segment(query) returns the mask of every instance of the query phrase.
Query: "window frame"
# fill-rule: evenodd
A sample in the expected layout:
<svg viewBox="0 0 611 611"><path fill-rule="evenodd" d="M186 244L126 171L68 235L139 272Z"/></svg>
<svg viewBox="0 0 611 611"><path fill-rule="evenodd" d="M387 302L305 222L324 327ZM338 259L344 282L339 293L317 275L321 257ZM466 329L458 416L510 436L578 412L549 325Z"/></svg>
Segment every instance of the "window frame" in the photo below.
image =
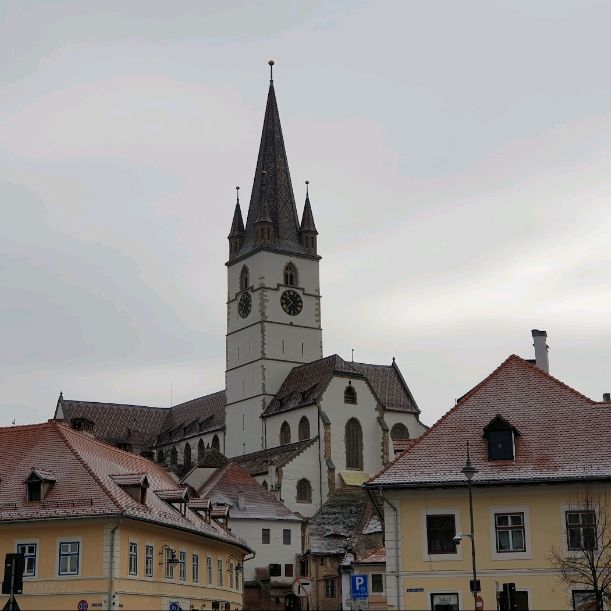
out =
<svg viewBox="0 0 611 611"><path fill-rule="evenodd" d="M187 555L185 550L179 550L178 556L179 564L178 562L179 568L179 581L186 581L186 569Z"/></svg>
<svg viewBox="0 0 611 611"><path fill-rule="evenodd" d="M212 561L212 557L208 556L206 558L206 568L207 584L210 585L213 583L213 576Z"/></svg>
<svg viewBox="0 0 611 611"><path fill-rule="evenodd" d="M462 553L463 545L455 546L455 553L429 553L427 522L427 516L454 515L454 524L455 532L462 532L461 523L461 514L459 509L454 507L445 507L443 508L429 508L421 510L421 542L422 558L426 561L437 561L462 560Z"/></svg>
<svg viewBox="0 0 611 611"><path fill-rule="evenodd" d="M569 553L578 553L586 551L594 551L598 550L598 515L596 509L592 508L569 508L564 511L564 520L565 540L566 548ZM568 520L569 514L577 514L581 515L588 514L592 515L594 519L593 523L589 524L582 522L570 525ZM577 547L571 547L569 531L577 529L580 531L581 546ZM589 529L593 531L593 541L594 545L591 547L585 547L584 529Z"/></svg>
<svg viewBox="0 0 611 611"><path fill-rule="evenodd" d="M145 577L152 578L154 577L154 546L151 544L145 544Z"/></svg>
<svg viewBox="0 0 611 611"><path fill-rule="evenodd" d="M311 484L307 478L302 478L297 481L296 492L296 502L299 503L312 504L312 488ZM305 488L306 495L302 494Z"/></svg>
<svg viewBox="0 0 611 611"><path fill-rule="evenodd" d="M279 437L280 445L287 445L291 443L291 428L289 423L286 420L282 422L279 433Z"/></svg>
<svg viewBox="0 0 611 611"><path fill-rule="evenodd" d="M291 545L292 537L292 532L290 528L284 528L282 534L282 541L283 545Z"/></svg>
<svg viewBox="0 0 611 611"><path fill-rule="evenodd" d="M453 540L459 530L457 530L455 516L451 513L445 514L430 514L426 516L427 551L429 555L452 555L456 554L457 548L457 543ZM433 530L431 522L435 520L441 521L442 519L448 523L449 529L437 527ZM443 538L443 544L438 548L433 547L438 538ZM448 539L447 534L452 531ZM446 550L446 545L449 546Z"/></svg>
<svg viewBox="0 0 611 611"><path fill-rule="evenodd" d="M490 551L492 560L507 560L532 559L532 550L529 506L525 505L521 506L493 506L489 508L490 544ZM501 552L497 551L497 537L496 520L495 516L499 514L516 514L519 513L523 514L524 543L525 551L507 551Z"/></svg>
<svg viewBox="0 0 611 611"><path fill-rule="evenodd" d="M223 573L224 568L223 567L223 560L221 559L217 559L217 573L218 583L217 585L222 588L224 584Z"/></svg>
<svg viewBox="0 0 611 611"><path fill-rule="evenodd" d="M192 556L192 581L195 583L199 583L199 554L197 553L193 553Z"/></svg>
<svg viewBox="0 0 611 611"><path fill-rule="evenodd" d="M170 561L172 557L173 551L168 547L165 551L165 580L174 580L174 568L175 564Z"/></svg>
<svg viewBox="0 0 611 611"><path fill-rule="evenodd" d="M383 594L385 590L384 583L384 574L382 573L371 573L370 578L371 576L371 593L374 594ZM375 589L374 586L374 577L379 577L381 589Z"/></svg>
<svg viewBox="0 0 611 611"><path fill-rule="evenodd" d="M337 581L335 577L324 577L324 593L326 599L333 599L337 598Z"/></svg>
<svg viewBox="0 0 611 611"><path fill-rule="evenodd" d="M267 545L271 544L271 529L269 528L262 528L261 537L262 546L263 545Z"/></svg>
<svg viewBox="0 0 611 611"><path fill-rule="evenodd" d="M82 542L80 538L63 538L58 540L57 553L57 572L58 577L71 577L80 576L81 566L81 558ZM68 558L72 557L76 557L77 566L75 571L62 571L62 558L66 557ZM62 552L62 545L70 545L74 543L77 547L77 552L65 553Z"/></svg>
<svg viewBox="0 0 611 611"><path fill-rule="evenodd" d="M17 540L15 547L17 553L23 553L25 558L25 567L23 575L23 579L33 578L37 577L39 545L39 540ZM27 547L29 546L34 546L34 553L32 554L22 552L18 551L20 547ZM30 574L28 570L28 559L33 559L33 570Z"/></svg>
<svg viewBox="0 0 611 611"><path fill-rule="evenodd" d="M298 426L298 440L301 441L306 440L311 438L311 432L309 419L305 415L300 418Z"/></svg>
<svg viewBox="0 0 611 611"><path fill-rule="evenodd" d="M594 590L578 589L571 589L571 602L573 611L578 611L578 608L576 606L575 595L590 595L589 597L594 600L590 601L581 601L581 603L594 602L596 601Z"/></svg>
<svg viewBox="0 0 611 611"><path fill-rule="evenodd" d="M131 576L137 576L138 572L138 545L137 541L132 541L130 540L128 544L128 574Z"/></svg>
<svg viewBox="0 0 611 611"><path fill-rule="evenodd" d="M353 416L346 421L344 428L344 439L345 461L346 470L351 470L362 471L364 468L364 438L362 425L358 419ZM354 422L359 428L354 430L357 436L349 448L348 437L349 425ZM356 457L351 455L356 452Z"/></svg>
<svg viewBox="0 0 611 611"><path fill-rule="evenodd" d="M349 381L344 390L344 404L353 405L358 405L358 394L355 388L350 381Z"/></svg>
<svg viewBox="0 0 611 611"><path fill-rule="evenodd" d="M523 512L499 512L494 514L496 551L498 554L515 553L519 553L526 552L526 535L524 515ZM500 549L499 535L505 532L509 532L509 549ZM515 548L513 546L514 542L513 533L516 532L522 532L522 545L521 549ZM508 525L503 525L499 524L499 518L504 517L508 518ZM519 517L521 521L520 524L512 524L512 518Z"/></svg>

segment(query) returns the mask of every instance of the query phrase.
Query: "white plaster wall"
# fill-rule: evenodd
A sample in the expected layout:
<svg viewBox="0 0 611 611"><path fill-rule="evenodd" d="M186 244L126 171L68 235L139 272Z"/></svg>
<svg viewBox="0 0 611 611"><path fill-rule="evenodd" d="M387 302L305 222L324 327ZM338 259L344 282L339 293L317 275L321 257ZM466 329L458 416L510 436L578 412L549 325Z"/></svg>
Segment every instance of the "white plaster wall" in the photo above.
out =
<svg viewBox="0 0 611 611"><path fill-rule="evenodd" d="M389 430L389 435L392 428L396 423L403 423L409 431L410 439L414 439L422 435L427 429L423 424L419 422L416 415L411 413L396 412L390 411L384 411L384 419L388 426ZM394 457L394 450L392 442L390 438L389 457L392 461Z"/></svg>
<svg viewBox="0 0 611 611"><path fill-rule="evenodd" d="M262 409L262 403L263 397L254 397L226 407L226 437L225 456L232 457L260 450L263 448L262 420L260 416Z"/></svg>
<svg viewBox="0 0 611 611"><path fill-rule="evenodd" d="M321 506L320 483L320 469L318 447L318 442L315 443L303 451L300 455L283 467L283 475L281 493L281 501L292 511L298 513L306 517L312 517ZM312 503L297 502L296 497L297 487L297 481L303 478L309 479L312 489Z"/></svg>
<svg viewBox="0 0 611 611"><path fill-rule="evenodd" d="M291 584L297 574L297 556L301 551L301 522L281 519L271 520L237 519L230 516L230 525L232 533L245 539L250 547L255 551L255 558L244 563L244 581L255 579L255 567L266 567L270 564L282 564L282 578L274 577L273 581L285 581ZM265 527L270 529L270 544L262 544L262 531ZM291 545L283 544L283 529L291 529ZM293 577L285 577L285 564L293 564Z"/></svg>
<svg viewBox="0 0 611 611"><path fill-rule="evenodd" d="M299 422L303 416L307 417L310 425L310 438L318 436L318 413L316 404L311 406L289 411L265 418L265 426L267 447L275 447L280 445L280 430L282 423L286 421L289 425L291 430L291 443L299 441L298 432Z"/></svg>
<svg viewBox="0 0 611 611"><path fill-rule="evenodd" d="M376 410L377 402L366 382L361 379L337 376L332 379L321 400L321 407L331 421L331 444L332 460L336 467L336 474L346 469L345 440L345 428L347 421L354 417L360 422L363 433L363 470L373 476L382 466L382 431L377 419L379 414ZM350 380L357 393L357 405L344 403L344 391Z"/></svg>

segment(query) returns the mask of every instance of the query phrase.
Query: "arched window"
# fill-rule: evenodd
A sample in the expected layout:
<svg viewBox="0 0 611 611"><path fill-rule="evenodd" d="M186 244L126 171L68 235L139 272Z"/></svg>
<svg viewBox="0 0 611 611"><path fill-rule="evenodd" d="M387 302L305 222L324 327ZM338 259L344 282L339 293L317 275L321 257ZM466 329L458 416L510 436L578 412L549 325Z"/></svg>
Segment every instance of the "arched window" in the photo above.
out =
<svg viewBox="0 0 611 611"><path fill-rule="evenodd" d="M356 391L352 385L350 381L349 381L348 385L345 389L344 394L344 402L348 404L357 404L357 395Z"/></svg>
<svg viewBox="0 0 611 611"><path fill-rule="evenodd" d="M299 440L305 440L310 438L310 427L308 418L304 416L300 419L298 431Z"/></svg>
<svg viewBox="0 0 611 611"><path fill-rule="evenodd" d="M363 468L363 436L361 426L357 419L353 418L347 422L345 429L346 468L362 470Z"/></svg>
<svg viewBox="0 0 611 611"><path fill-rule="evenodd" d="M406 426L402 423L396 423L391 429L390 434L392 441L401 440L409 440L409 432Z"/></svg>
<svg viewBox="0 0 611 611"><path fill-rule="evenodd" d="M280 429L280 445L291 444L291 435L290 426L288 422L284 421Z"/></svg>
<svg viewBox="0 0 611 611"><path fill-rule="evenodd" d="M306 479L300 479L297 483L297 502L312 503L312 490L310 482Z"/></svg>
<svg viewBox="0 0 611 611"><path fill-rule="evenodd" d="M262 487L266 490L268 490L268 486L267 481L264 480L262 483Z"/></svg>
<svg viewBox="0 0 611 611"><path fill-rule="evenodd" d="M243 266L240 275L240 290L245 290L248 288L249 284L249 273L248 268L247 266Z"/></svg>
<svg viewBox="0 0 611 611"><path fill-rule="evenodd" d="M205 445L203 441L203 439L200 439L198 443L198 462L200 462L204 457L205 449Z"/></svg>
<svg viewBox="0 0 611 611"><path fill-rule="evenodd" d="M177 451L175 447L173 447L170 453L170 464L174 466L177 465Z"/></svg>
<svg viewBox="0 0 611 611"><path fill-rule="evenodd" d="M295 286L298 284L297 269L293 263L288 263L284 269L284 284L290 286Z"/></svg>
<svg viewBox="0 0 611 611"><path fill-rule="evenodd" d="M184 451L183 462L185 466L190 467L191 465L191 448L189 443L188 442L185 444Z"/></svg>
<svg viewBox="0 0 611 611"><path fill-rule="evenodd" d="M157 461L161 463L164 462L165 458L165 454L164 454L163 450L159 449L157 453Z"/></svg>
<svg viewBox="0 0 611 611"><path fill-rule="evenodd" d="M211 447L212 445L212 448L218 451L220 451L220 444L219 437L215 434L213 437Z"/></svg>

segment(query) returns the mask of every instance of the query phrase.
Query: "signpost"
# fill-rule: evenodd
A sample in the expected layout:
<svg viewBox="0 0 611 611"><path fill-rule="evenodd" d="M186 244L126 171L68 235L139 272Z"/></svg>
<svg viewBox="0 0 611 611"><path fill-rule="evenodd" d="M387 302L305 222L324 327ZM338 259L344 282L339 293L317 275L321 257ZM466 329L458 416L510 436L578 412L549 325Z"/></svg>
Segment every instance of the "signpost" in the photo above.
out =
<svg viewBox="0 0 611 611"><path fill-rule="evenodd" d="M368 599L368 575L362 575L356 574L351 576L351 585L352 599L357 600Z"/></svg>
<svg viewBox="0 0 611 611"><path fill-rule="evenodd" d="M294 582L292 586L292 591L296 596L304 598L310 594L311 590L311 582L309 579L302 577L298 577Z"/></svg>

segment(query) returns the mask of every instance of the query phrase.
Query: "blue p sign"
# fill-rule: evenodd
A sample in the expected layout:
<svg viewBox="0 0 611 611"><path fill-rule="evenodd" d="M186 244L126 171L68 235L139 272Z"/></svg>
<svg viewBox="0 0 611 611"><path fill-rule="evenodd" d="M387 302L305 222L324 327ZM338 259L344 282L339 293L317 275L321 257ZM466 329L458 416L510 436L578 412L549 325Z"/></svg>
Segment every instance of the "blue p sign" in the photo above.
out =
<svg viewBox="0 0 611 611"><path fill-rule="evenodd" d="M360 575L352 575L351 581L352 597L354 599L364 599L368 598L368 575Z"/></svg>
<svg viewBox="0 0 611 611"><path fill-rule="evenodd" d="M171 602L169 605L169 611L179 611L180 607L179 603L177 602Z"/></svg>

